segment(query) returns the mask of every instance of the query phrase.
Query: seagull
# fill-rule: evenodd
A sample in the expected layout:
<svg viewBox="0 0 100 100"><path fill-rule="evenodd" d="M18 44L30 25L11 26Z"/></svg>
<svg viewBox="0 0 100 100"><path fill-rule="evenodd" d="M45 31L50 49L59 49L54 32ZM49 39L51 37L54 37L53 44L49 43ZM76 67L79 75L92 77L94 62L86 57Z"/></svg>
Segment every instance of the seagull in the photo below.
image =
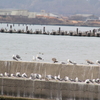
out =
<svg viewBox="0 0 100 100"><path fill-rule="evenodd" d="M52 75L48 75L47 74L46 79L50 80L54 79Z"/></svg>
<svg viewBox="0 0 100 100"><path fill-rule="evenodd" d="M27 79L27 75L28 74L24 73L22 75L23 79L25 76Z"/></svg>
<svg viewBox="0 0 100 100"><path fill-rule="evenodd" d="M54 80L59 80L57 78L59 77L55 76L54 75Z"/></svg>
<svg viewBox="0 0 100 100"><path fill-rule="evenodd" d="M91 80L87 79L86 78L85 83L89 84L91 82L89 81Z"/></svg>
<svg viewBox="0 0 100 100"><path fill-rule="evenodd" d="M20 72L17 72L16 75L17 77L21 77L21 76Z"/></svg>
<svg viewBox="0 0 100 100"><path fill-rule="evenodd" d="M13 57L13 60L19 61L18 60L15 55L11 56Z"/></svg>
<svg viewBox="0 0 100 100"><path fill-rule="evenodd" d="M77 78L79 77L76 77L75 80L75 82L83 82Z"/></svg>
<svg viewBox="0 0 100 100"><path fill-rule="evenodd" d="M31 73L30 77L32 78L30 79L36 79L37 78L37 74L35 73L36 74Z"/></svg>
<svg viewBox="0 0 100 100"><path fill-rule="evenodd" d="M60 76L59 74L57 77L57 80L62 81L63 81L63 80Z"/></svg>
<svg viewBox="0 0 100 100"><path fill-rule="evenodd" d="M96 83L96 79L92 79L92 81L91 79L92 83Z"/></svg>
<svg viewBox="0 0 100 100"><path fill-rule="evenodd" d="M70 80L68 76L65 76L64 80L67 81L69 81Z"/></svg>
<svg viewBox="0 0 100 100"><path fill-rule="evenodd" d="M3 77L3 75L4 74L0 73L0 77Z"/></svg>
<svg viewBox="0 0 100 100"><path fill-rule="evenodd" d="M45 60L43 58L37 55L36 58L36 60Z"/></svg>
<svg viewBox="0 0 100 100"><path fill-rule="evenodd" d="M54 63L59 62L55 59L57 58L52 58L52 60Z"/></svg>
<svg viewBox="0 0 100 100"><path fill-rule="evenodd" d="M13 74L9 75L12 77L15 77L15 75Z"/></svg>
<svg viewBox="0 0 100 100"><path fill-rule="evenodd" d="M100 83L100 79L98 77L96 80L96 83Z"/></svg>
<svg viewBox="0 0 100 100"><path fill-rule="evenodd" d="M17 53L16 58L22 60L21 58Z"/></svg>
<svg viewBox="0 0 100 100"><path fill-rule="evenodd" d="M9 77L10 76L9 73L5 72L4 75L5 77Z"/></svg>
<svg viewBox="0 0 100 100"><path fill-rule="evenodd" d="M32 60L35 61L36 61L36 57L34 55Z"/></svg>
<svg viewBox="0 0 100 100"><path fill-rule="evenodd" d="M37 74L36 78L39 79L41 79L43 77L39 74Z"/></svg>
<svg viewBox="0 0 100 100"><path fill-rule="evenodd" d="M100 61L98 60L97 59L96 64L100 64Z"/></svg>
<svg viewBox="0 0 100 100"><path fill-rule="evenodd" d="M79 80L77 76L75 79L75 82L79 82Z"/></svg>
<svg viewBox="0 0 100 100"><path fill-rule="evenodd" d="M85 61L89 64L94 64L92 61L88 60Z"/></svg>
<svg viewBox="0 0 100 100"><path fill-rule="evenodd" d="M68 59L67 62L71 64L76 64L76 63L71 61L71 60Z"/></svg>

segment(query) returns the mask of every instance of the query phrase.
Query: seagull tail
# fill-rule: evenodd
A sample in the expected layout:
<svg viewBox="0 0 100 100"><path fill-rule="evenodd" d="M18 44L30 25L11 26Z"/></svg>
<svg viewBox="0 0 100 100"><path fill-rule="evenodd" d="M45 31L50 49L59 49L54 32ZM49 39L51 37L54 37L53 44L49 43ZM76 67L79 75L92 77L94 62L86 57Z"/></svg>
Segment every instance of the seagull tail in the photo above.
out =
<svg viewBox="0 0 100 100"><path fill-rule="evenodd" d="M55 63L59 61L54 61L54 63Z"/></svg>

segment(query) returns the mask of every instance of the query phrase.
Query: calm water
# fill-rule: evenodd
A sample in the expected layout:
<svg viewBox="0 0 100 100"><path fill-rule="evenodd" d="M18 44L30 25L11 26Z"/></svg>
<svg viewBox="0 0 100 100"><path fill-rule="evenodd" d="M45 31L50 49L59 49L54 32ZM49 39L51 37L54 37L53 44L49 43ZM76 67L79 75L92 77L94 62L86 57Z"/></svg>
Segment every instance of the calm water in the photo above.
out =
<svg viewBox="0 0 100 100"><path fill-rule="evenodd" d="M41 56L45 59L43 60L47 62L53 62L50 60L54 57L55 57L59 60L57 61L62 61L66 62L68 58L69 59L78 63L86 63L85 60L88 59L93 61L94 63L96 60L100 60L99 50L100 46L99 41L100 43L100 38L96 37L83 37L65 36L61 36L43 35L37 35L19 34L1 33L0 34L0 60L12 60L12 55L14 54L18 54L22 57L23 61L32 61L32 57L35 56L36 56L36 54L40 52L44 54L39 56ZM35 30L38 29L43 29L44 26L46 27L46 31L51 31L52 29L57 30L58 30L59 27L61 27L61 29L65 31L76 30L77 27L68 26L54 26L38 25L28 25L30 30L31 29ZM80 31L86 31L94 29L94 27L78 27ZM24 29L26 28L25 24L24 26L22 25L18 26L17 24L12 28L19 29ZM7 27L7 24L0 24L0 28L8 28L8 30L10 25Z"/></svg>

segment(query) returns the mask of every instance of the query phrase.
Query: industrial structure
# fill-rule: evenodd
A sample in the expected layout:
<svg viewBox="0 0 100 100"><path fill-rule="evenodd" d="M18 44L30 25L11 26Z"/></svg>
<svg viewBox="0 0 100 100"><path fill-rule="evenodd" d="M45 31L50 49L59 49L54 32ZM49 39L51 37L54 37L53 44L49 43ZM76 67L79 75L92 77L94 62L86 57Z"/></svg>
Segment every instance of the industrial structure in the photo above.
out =
<svg viewBox="0 0 100 100"><path fill-rule="evenodd" d="M46 13L45 10L41 10L41 12L30 12L27 10L18 10L4 9L0 9L0 15L3 16L8 16L6 15L13 16L20 16L28 18L36 18L36 16L45 16L58 17L58 16L51 13Z"/></svg>

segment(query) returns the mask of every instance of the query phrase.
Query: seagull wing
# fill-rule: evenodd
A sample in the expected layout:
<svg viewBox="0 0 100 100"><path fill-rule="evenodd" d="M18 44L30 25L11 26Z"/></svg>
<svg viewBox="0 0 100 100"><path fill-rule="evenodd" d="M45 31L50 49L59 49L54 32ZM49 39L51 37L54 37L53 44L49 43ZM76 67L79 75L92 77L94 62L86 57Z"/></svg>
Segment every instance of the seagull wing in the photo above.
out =
<svg viewBox="0 0 100 100"><path fill-rule="evenodd" d="M15 57L12 58L17 61L19 60Z"/></svg>
<svg viewBox="0 0 100 100"><path fill-rule="evenodd" d="M42 60L42 58L38 56L37 58L41 60Z"/></svg>
<svg viewBox="0 0 100 100"><path fill-rule="evenodd" d="M17 58L21 60L22 60L20 56L18 55L16 55Z"/></svg>

